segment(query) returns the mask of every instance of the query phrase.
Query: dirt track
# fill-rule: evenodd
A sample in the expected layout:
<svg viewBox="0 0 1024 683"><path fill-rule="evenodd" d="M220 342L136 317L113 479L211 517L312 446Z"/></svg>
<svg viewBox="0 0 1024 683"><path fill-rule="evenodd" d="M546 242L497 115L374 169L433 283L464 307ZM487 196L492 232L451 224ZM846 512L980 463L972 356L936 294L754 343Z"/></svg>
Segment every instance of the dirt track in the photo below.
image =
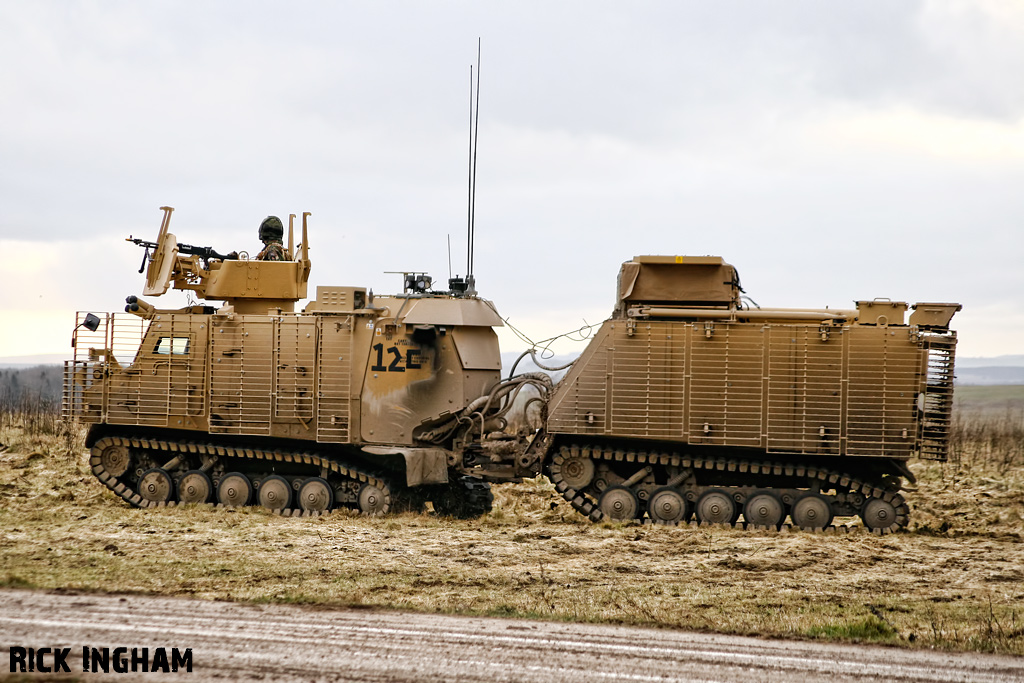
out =
<svg viewBox="0 0 1024 683"><path fill-rule="evenodd" d="M891 648L842 646L793 641L774 641L663 630L361 610L331 610L288 605L257 605L143 596L75 595L10 590L0 591L0 640L5 647L72 647L69 668L83 680L103 679L102 674L81 674L81 647L190 647L193 651L193 673L151 673L150 678L191 680L454 681L766 681L1002 681L1024 681L1024 659L1004 656L910 651Z"/></svg>

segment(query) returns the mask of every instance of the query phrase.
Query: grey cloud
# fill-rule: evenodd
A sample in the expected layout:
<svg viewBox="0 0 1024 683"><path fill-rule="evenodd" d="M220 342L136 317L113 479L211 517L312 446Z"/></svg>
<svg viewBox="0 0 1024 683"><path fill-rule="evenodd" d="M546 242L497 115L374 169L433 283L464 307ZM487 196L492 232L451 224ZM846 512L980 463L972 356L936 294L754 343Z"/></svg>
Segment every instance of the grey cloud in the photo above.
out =
<svg viewBox="0 0 1024 683"><path fill-rule="evenodd" d="M875 1L852 3L789 2L319 3L34 2L0 4L7 35L0 45L0 100L5 124L0 130L0 237L46 242L59 238L109 240L155 232L164 203L177 207L173 224L182 240L228 249L253 247L255 227L266 213L314 211L314 281L392 286L380 271L417 267L447 273L446 233L459 254L465 221L468 72L479 36L484 37L477 258L483 289L510 315L552 308L552 289L573 302L569 309L605 310L618 263L639 252L721 253L734 262L766 303L847 305L850 298L865 295L960 298L977 306L1019 288L1021 158L941 157L883 142L868 150L822 140L815 127L848 111L874 113L900 109L1010 127L1020 122L1024 97L1024 26L985 11L986 5ZM964 268L944 270L955 256ZM805 301L809 282L818 301Z"/></svg>

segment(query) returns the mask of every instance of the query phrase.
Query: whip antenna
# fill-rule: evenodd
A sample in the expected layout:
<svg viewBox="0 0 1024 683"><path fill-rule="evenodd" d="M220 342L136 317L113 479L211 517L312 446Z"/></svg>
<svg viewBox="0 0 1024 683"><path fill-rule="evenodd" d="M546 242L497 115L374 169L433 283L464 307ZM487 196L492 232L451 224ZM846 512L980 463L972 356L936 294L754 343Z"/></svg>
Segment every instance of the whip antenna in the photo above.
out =
<svg viewBox="0 0 1024 683"><path fill-rule="evenodd" d="M471 64L470 69L470 125L469 148L469 192L467 250L467 293L476 294L473 268L475 245L475 200L478 138L479 118L479 98L481 47L482 40L478 37L478 55L476 75L475 94L474 98L473 68Z"/></svg>
<svg viewBox="0 0 1024 683"><path fill-rule="evenodd" d="M472 260L471 255L471 251L473 224L473 118L473 66L470 64L469 115L469 150L468 173L467 221L467 250L466 254L467 258L466 271L467 278L471 275L472 269L471 264Z"/></svg>

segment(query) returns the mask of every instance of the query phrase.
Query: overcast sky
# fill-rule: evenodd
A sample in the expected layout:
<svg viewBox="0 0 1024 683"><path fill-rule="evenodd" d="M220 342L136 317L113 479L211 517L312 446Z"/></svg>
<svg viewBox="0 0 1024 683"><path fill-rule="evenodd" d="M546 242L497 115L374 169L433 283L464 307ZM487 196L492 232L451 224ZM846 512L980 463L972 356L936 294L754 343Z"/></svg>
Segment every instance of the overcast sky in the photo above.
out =
<svg viewBox="0 0 1024 683"><path fill-rule="evenodd" d="M477 286L514 325L536 340L601 320L611 311L618 264L637 254L716 254L738 267L748 294L763 306L850 307L855 299L961 302L965 309L954 318L962 356L1024 353L1024 2L598 2L52 2L0 3L0 154L0 357L68 352L75 310L120 310L125 296L142 292L141 249L123 241L129 234L154 239L164 204L176 207L170 229L184 242L257 252L257 226L266 215L311 212L312 285L362 285L381 293L400 291L400 278L384 271L423 270L442 282L448 275L447 235L451 235L453 271L465 273L468 81L479 35L483 44L476 222ZM153 301L168 308L185 302L177 293ZM506 351L523 347L510 336L501 337Z"/></svg>

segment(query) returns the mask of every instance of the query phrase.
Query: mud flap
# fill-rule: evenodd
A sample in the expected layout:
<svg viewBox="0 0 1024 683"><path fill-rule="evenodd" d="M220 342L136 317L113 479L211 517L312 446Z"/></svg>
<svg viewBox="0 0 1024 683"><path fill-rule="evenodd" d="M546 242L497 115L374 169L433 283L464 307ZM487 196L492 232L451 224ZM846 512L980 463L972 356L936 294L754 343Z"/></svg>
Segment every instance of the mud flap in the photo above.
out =
<svg viewBox="0 0 1024 683"><path fill-rule="evenodd" d="M438 448L397 448L370 446L365 446L362 450L367 453L375 455L401 455L405 458L406 482L407 486L412 487L427 484L443 484L448 482L448 451Z"/></svg>

